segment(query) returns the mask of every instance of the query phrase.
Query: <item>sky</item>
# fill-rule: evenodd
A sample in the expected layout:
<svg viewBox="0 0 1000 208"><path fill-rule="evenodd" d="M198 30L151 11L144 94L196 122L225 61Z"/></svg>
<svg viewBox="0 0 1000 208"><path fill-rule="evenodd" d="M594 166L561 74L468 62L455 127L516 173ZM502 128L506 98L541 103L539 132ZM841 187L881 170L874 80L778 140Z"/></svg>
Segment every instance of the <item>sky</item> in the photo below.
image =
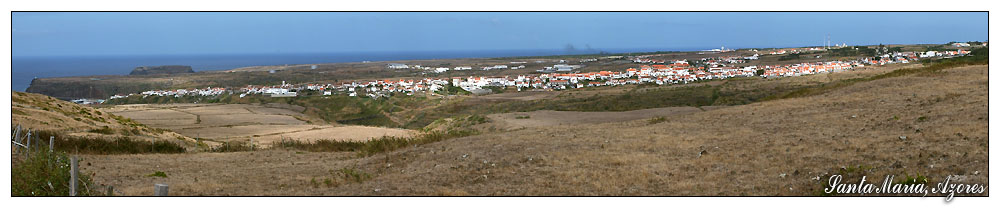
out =
<svg viewBox="0 0 1000 208"><path fill-rule="evenodd" d="M788 47L821 45L827 33L835 44L846 43L850 45L944 43L952 41L988 41L988 14L984 12L947 13L941 12L887 12L875 13L789 12L785 13L743 12L481 12L455 13L409 12L386 13L382 12L280 12L276 13L254 12L109 12L34 13L14 12L12 16L12 56L141 55L251 54L407 51L554 50L579 50L713 48Z"/></svg>

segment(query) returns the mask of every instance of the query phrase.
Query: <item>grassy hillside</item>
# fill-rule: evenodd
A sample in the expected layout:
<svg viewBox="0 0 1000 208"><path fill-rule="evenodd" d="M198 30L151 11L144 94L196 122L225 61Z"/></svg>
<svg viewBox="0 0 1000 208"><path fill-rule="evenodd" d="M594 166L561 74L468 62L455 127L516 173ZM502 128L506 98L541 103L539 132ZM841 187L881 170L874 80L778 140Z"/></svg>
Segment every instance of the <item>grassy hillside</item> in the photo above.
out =
<svg viewBox="0 0 1000 208"><path fill-rule="evenodd" d="M156 129L123 117L100 111L100 110L38 94L19 92L13 91L12 96L12 125L20 125L24 129L30 129L46 141L48 136L55 136L64 144L89 145L99 143L105 143L102 138L122 138L144 140L157 139L161 141L171 141L183 144L194 140L175 133L161 129ZM75 140L89 140L97 139L89 142L83 142ZM93 151L99 153L104 151Z"/></svg>

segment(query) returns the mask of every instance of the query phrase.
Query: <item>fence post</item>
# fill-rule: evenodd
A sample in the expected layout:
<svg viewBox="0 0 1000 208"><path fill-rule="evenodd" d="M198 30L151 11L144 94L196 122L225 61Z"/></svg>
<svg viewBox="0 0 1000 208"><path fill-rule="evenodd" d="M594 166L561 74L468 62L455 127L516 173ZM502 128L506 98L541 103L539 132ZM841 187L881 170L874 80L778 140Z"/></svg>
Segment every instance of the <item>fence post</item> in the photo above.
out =
<svg viewBox="0 0 1000 208"><path fill-rule="evenodd" d="M69 184L69 195L72 196L76 196L77 192L78 172L78 160L77 156L72 156L71 159L71 167L70 174L71 176Z"/></svg>
<svg viewBox="0 0 1000 208"><path fill-rule="evenodd" d="M19 144L23 143L19 140L21 140L21 127L22 126L18 125L15 130L14 134L13 135L15 142L17 142Z"/></svg>
<svg viewBox="0 0 1000 208"><path fill-rule="evenodd" d="M26 157L30 157L31 147L31 134L30 130L29 130L26 135L26 149L25 147L26 153L25 151Z"/></svg>
<svg viewBox="0 0 1000 208"><path fill-rule="evenodd" d="M168 185L166 184L155 184L154 187L154 196L167 196L168 194Z"/></svg>
<svg viewBox="0 0 1000 208"><path fill-rule="evenodd" d="M50 136L49 143L49 148L50 152L53 152L54 150L54 136Z"/></svg>
<svg viewBox="0 0 1000 208"><path fill-rule="evenodd" d="M18 125L15 131L15 138L20 144L21 132L21 127L22 126Z"/></svg>

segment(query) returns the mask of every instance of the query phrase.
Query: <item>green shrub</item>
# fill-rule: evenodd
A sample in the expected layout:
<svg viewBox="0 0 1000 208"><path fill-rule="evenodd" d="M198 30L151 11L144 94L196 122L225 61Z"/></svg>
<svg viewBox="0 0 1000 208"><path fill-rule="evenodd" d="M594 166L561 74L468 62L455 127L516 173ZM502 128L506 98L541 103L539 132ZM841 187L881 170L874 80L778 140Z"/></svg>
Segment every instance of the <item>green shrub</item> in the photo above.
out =
<svg viewBox="0 0 1000 208"><path fill-rule="evenodd" d="M905 177L904 177L899 180L894 183L896 183L904 185L925 184L926 184L930 183L927 177L919 174L917 174L914 176L907 174L906 173Z"/></svg>
<svg viewBox="0 0 1000 208"><path fill-rule="evenodd" d="M153 177L159 177L166 178L167 176L164 172L160 171L156 171L152 174L146 176Z"/></svg>
<svg viewBox="0 0 1000 208"><path fill-rule="evenodd" d="M70 166L70 159L66 154L59 152L50 152L47 150L30 151L30 157L24 158L12 159L11 174L11 196L69 196ZM98 192L90 190L96 187L91 179L88 175L81 172L78 176L79 181L78 185L77 196L89 196L97 194Z"/></svg>
<svg viewBox="0 0 1000 208"><path fill-rule="evenodd" d="M365 172L352 168L343 168L338 171L342 174L342 175L347 181L351 181L359 183L372 178L373 177L369 174Z"/></svg>
<svg viewBox="0 0 1000 208"><path fill-rule="evenodd" d="M186 152L186 148L174 142L163 140L157 140L153 142L127 137L105 138L90 138L69 136L53 131L32 131L36 138L45 138L54 137L55 144L54 146L55 150L60 151L84 154L131 154L154 153L182 153ZM38 144L42 146L48 146L48 139L37 139Z"/></svg>

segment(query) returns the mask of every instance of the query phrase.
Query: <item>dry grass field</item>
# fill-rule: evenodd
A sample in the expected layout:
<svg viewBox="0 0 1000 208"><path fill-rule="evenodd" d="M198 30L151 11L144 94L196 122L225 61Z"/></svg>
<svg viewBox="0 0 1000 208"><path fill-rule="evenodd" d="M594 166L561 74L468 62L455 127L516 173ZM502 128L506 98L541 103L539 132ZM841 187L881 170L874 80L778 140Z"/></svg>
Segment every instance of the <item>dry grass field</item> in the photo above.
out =
<svg viewBox="0 0 1000 208"><path fill-rule="evenodd" d="M413 130L359 126L329 125L319 119L310 117L299 112L301 107L296 106L275 104L260 105L238 104L137 104L135 105L118 105L103 109L114 114L123 116L154 127L168 129L189 137L206 139L219 142L238 140L243 141L252 139L256 143L266 146L273 141L278 141L284 138L292 138L298 140L309 141L322 139L339 140L364 140L377 137L388 136L408 136L412 134Z"/></svg>
<svg viewBox="0 0 1000 208"><path fill-rule="evenodd" d="M12 108L11 121L12 125L17 125L34 130L42 130L63 132L67 135L87 137L102 137L133 136L144 139L151 139L155 138L172 140L182 136L176 133L159 131L149 127L104 111L38 94L19 92L12 92Z"/></svg>
<svg viewBox="0 0 1000 208"><path fill-rule="evenodd" d="M591 124L619 122L643 119L648 119L656 117L669 117L680 116L710 109L720 108L721 107L707 106L700 109L695 107L675 107L657 108L618 112L584 112L544 110L540 111L493 114L487 116L498 127L505 129L512 129L568 125Z"/></svg>
<svg viewBox="0 0 1000 208"><path fill-rule="evenodd" d="M113 184L123 195L150 195L154 183L170 183L171 195L593 195L762 196L785 195L810 196L819 194L824 180L831 174L865 175L880 181L886 174L925 176L934 184L950 175L958 176L956 182L988 184L988 66L982 65L946 69L941 72L921 73L852 84L814 96L776 100L709 110L675 109L656 122L650 119L601 123L577 122L572 125L543 125L452 139L367 157L342 152L320 153L279 150L227 153L202 153L171 155L135 155L85 156L83 171L94 173L96 183ZM528 112L530 118L562 120L571 112ZM502 122L518 122L513 113L490 116ZM777 79L798 80L823 79L821 75ZM154 171L164 171L168 177L148 177ZM642 119L645 113L623 112ZM597 120L602 115L588 115Z"/></svg>

